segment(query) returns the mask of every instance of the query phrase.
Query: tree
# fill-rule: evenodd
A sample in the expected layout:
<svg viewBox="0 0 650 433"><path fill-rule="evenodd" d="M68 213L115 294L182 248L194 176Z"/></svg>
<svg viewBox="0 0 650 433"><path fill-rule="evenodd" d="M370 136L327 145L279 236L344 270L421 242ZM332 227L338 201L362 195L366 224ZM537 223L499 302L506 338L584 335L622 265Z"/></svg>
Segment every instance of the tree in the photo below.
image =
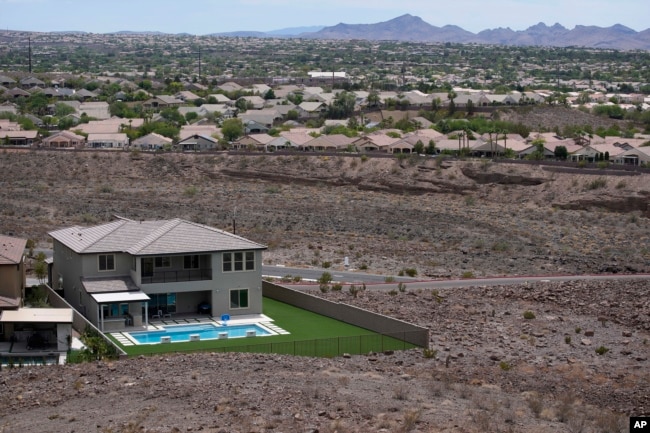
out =
<svg viewBox="0 0 650 433"><path fill-rule="evenodd" d="M554 150L555 159L566 160L568 156L568 152L566 147L564 146L556 146Z"/></svg>
<svg viewBox="0 0 650 433"><path fill-rule="evenodd" d="M265 100L276 99L276 96L273 90L274 89L269 89L264 95L264 97L263 97Z"/></svg>
<svg viewBox="0 0 650 433"><path fill-rule="evenodd" d="M426 154L430 155L434 155L436 152L435 143L433 140L429 140L426 150Z"/></svg>
<svg viewBox="0 0 650 433"><path fill-rule="evenodd" d="M417 154L423 154L424 152L424 145L422 141L420 140L418 140L415 144L413 148L413 152Z"/></svg>
<svg viewBox="0 0 650 433"><path fill-rule="evenodd" d="M229 142L235 140L240 137L244 135L244 126L240 119L235 118L224 120L221 131L225 140Z"/></svg>
<svg viewBox="0 0 650 433"><path fill-rule="evenodd" d="M354 111L355 101L355 94L343 91L338 94L334 99L328 108L328 117L332 119L342 119L347 118L352 115Z"/></svg>

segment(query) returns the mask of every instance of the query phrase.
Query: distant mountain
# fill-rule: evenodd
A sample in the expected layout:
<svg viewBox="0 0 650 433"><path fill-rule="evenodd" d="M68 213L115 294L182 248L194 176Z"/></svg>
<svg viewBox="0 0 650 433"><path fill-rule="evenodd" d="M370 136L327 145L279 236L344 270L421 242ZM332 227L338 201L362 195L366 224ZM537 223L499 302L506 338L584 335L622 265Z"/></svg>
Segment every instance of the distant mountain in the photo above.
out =
<svg viewBox="0 0 650 433"><path fill-rule="evenodd" d="M280 36L295 36L300 34L305 33L317 32L323 29L325 26L310 26L308 27L297 27L287 28L276 30L266 32L267 35Z"/></svg>
<svg viewBox="0 0 650 433"><path fill-rule="evenodd" d="M264 38L271 37L270 35L264 32L250 31L234 31L236 32L213 33L205 36L213 36L234 37L243 37Z"/></svg>
<svg viewBox="0 0 650 433"><path fill-rule="evenodd" d="M650 29L639 32L619 24L605 28L594 26L577 26L571 31L557 23L550 27L542 22L522 31L514 31L509 28L488 29L475 34L456 26L437 27L429 24L418 17L407 14L388 21L374 24L347 24L341 23L315 32L299 34L302 38L325 39L352 39L467 43L475 43L528 46L573 46L615 49L635 49L650 50Z"/></svg>

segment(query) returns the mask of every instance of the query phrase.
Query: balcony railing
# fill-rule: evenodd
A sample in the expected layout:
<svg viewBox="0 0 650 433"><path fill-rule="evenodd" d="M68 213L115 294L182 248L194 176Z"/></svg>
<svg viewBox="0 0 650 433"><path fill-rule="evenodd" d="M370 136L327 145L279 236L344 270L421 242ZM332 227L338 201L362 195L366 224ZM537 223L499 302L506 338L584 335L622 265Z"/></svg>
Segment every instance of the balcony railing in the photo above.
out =
<svg viewBox="0 0 650 433"><path fill-rule="evenodd" d="M154 272L152 275L143 275L141 280L142 284L169 283L212 280L212 269L193 269L191 270L163 271Z"/></svg>

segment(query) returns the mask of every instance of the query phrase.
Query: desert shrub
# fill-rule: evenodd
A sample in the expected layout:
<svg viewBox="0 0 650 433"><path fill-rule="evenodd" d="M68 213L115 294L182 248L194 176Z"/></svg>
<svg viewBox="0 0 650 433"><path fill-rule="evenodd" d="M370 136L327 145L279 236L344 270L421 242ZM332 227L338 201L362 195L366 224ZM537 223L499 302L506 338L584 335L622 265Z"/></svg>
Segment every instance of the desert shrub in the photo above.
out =
<svg viewBox="0 0 650 433"><path fill-rule="evenodd" d="M475 277L473 273L474 272L468 271L464 271L461 277L464 279L470 279Z"/></svg>
<svg viewBox="0 0 650 433"><path fill-rule="evenodd" d="M523 313L523 314L524 319L531 320L529 319L533 319L536 317L534 313L531 311L528 310Z"/></svg>
<svg viewBox="0 0 650 433"><path fill-rule="evenodd" d="M384 282L389 283L391 283L395 281L395 278L392 276L387 276L384 278Z"/></svg>
<svg viewBox="0 0 650 433"><path fill-rule="evenodd" d="M566 344L570 344L572 340L571 337L572 336L565 336L565 342Z"/></svg>
<svg viewBox="0 0 650 433"><path fill-rule="evenodd" d="M390 290L388 293L389 295L394 296L398 294L398 292L397 291L393 289L394 290Z"/></svg>
<svg viewBox="0 0 650 433"><path fill-rule="evenodd" d="M542 397L538 393L534 392L526 399L528 406L535 417L535 418L539 418L544 408L544 403Z"/></svg>
<svg viewBox="0 0 650 433"><path fill-rule="evenodd" d="M332 285L331 290L334 291L339 292L341 291L343 286L339 283L336 283Z"/></svg>
<svg viewBox="0 0 650 433"><path fill-rule="evenodd" d="M609 351L609 349L604 346L601 346L596 349L595 348L595 352L599 355L603 355Z"/></svg>
<svg viewBox="0 0 650 433"><path fill-rule="evenodd" d="M501 361L499 364L499 367L504 371L508 371L512 368L511 364L505 361Z"/></svg>
<svg viewBox="0 0 650 433"><path fill-rule="evenodd" d="M317 282L321 284L328 284L332 282L332 274L326 271L325 273L324 271L318 279Z"/></svg>
<svg viewBox="0 0 650 433"><path fill-rule="evenodd" d="M415 277L417 274L417 270L414 268L406 268L403 270L404 274L408 275L410 277Z"/></svg>
<svg viewBox="0 0 650 433"><path fill-rule="evenodd" d="M423 351L423 356L428 359L436 359L437 357L438 351L434 349L426 348L424 348Z"/></svg>
<svg viewBox="0 0 650 433"><path fill-rule="evenodd" d="M331 287L327 284L321 283L319 286L319 288L322 293L326 293L329 292L330 288Z"/></svg>
<svg viewBox="0 0 650 433"><path fill-rule="evenodd" d="M607 185L607 179L602 177L600 177L590 182L586 185L587 190L594 190L598 189L603 188Z"/></svg>
<svg viewBox="0 0 650 433"><path fill-rule="evenodd" d="M326 269L330 268L332 264L330 261L325 261L322 263L322 267Z"/></svg>
<svg viewBox="0 0 650 433"><path fill-rule="evenodd" d="M403 293L406 292L406 284L402 282L398 283L398 288L399 292Z"/></svg>

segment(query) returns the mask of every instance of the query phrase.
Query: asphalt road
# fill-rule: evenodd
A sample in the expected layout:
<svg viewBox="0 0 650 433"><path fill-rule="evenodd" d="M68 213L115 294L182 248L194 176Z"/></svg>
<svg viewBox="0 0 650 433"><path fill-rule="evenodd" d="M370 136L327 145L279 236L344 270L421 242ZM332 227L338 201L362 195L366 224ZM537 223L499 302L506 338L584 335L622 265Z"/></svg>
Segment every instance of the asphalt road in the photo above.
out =
<svg viewBox="0 0 650 433"><path fill-rule="evenodd" d="M592 275L573 275L494 277L466 279L432 280L403 277L394 277L394 282L385 282L386 276L346 271L347 272L334 271L325 269L305 268L290 268L274 266L263 266L263 275L276 278L280 278L287 275L301 276L306 284L289 284L295 288L313 288L315 281L326 271L331 273L334 281L343 284L347 283L351 284L366 283L367 289L378 290L392 290L397 287L397 283L402 282L406 284L407 289L431 289L458 288L474 286L505 285L521 285L551 282L553 281L600 280L650 279L650 274L614 274Z"/></svg>

